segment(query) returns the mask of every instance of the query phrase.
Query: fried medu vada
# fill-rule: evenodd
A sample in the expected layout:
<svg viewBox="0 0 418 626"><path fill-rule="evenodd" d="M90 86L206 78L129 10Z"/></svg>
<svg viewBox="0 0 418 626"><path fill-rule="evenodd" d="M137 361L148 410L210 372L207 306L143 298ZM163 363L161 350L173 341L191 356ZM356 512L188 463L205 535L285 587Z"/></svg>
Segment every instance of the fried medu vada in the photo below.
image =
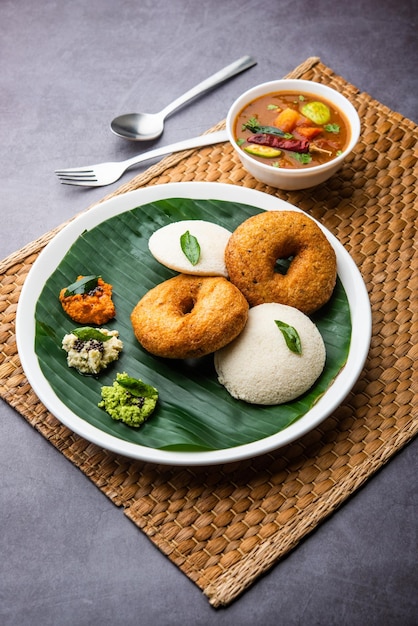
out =
<svg viewBox="0 0 418 626"><path fill-rule="evenodd" d="M135 335L140 344L149 352L157 356L168 358L183 359L201 357L216 351L230 342L241 332L247 321L249 305L247 301L237 288L224 277L203 277L181 274L158 285L145 294L132 311L131 320Z"/></svg>
<svg viewBox="0 0 418 626"><path fill-rule="evenodd" d="M242 292L251 306L269 302L275 302L294 307L308 315L322 307L331 297L336 281L337 272L335 251L318 225L310 218L303 213L295 211L265 211L246 220L234 231L228 242L225 253L225 260L231 282ZM275 268L278 259L291 259L286 273L282 274Z"/></svg>

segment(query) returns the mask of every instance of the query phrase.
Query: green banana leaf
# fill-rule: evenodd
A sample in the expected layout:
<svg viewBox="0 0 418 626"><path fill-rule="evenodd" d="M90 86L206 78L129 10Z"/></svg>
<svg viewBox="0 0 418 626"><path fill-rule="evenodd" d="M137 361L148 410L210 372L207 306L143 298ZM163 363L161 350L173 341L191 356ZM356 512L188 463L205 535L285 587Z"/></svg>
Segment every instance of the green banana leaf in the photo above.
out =
<svg viewBox="0 0 418 626"><path fill-rule="evenodd" d="M71 411L97 428L120 439L152 448L179 451L204 451L226 449L259 440L281 431L305 414L327 390L347 360L351 334L351 320L347 296L339 278L332 299L313 318L326 343L327 356L324 371L311 390L293 402L278 406L255 406L233 399L217 380L212 355L192 362L157 358L144 351L135 338L130 321L130 314L139 299L151 288L176 274L153 259L148 249L148 239L154 231L170 222L186 219L201 219L215 222L232 231L244 220L261 211L248 205L225 201L172 198L140 206L109 219L82 234L69 249L64 258L46 282L36 305L36 325L35 350L43 373L56 395ZM66 316L57 297L62 288L73 283L78 275L101 275L105 281L112 284L117 316L105 327L118 330L125 347L120 359L97 377L81 375L66 364L66 354L61 346L62 338L77 325ZM159 401L153 415L139 430L113 420L99 406L102 385L111 385L117 373L123 371L157 388L159 392Z"/></svg>

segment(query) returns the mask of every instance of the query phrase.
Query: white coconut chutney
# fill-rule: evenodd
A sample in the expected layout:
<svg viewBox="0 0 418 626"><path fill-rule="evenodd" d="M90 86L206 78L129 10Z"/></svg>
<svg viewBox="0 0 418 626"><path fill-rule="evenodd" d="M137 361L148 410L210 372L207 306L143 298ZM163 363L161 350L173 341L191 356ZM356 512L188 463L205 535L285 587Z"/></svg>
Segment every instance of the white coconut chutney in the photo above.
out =
<svg viewBox="0 0 418 626"><path fill-rule="evenodd" d="M94 375L99 373L103 370L111 363L118 359L123 348L123 343L119 338L119 332L116 330L109 330L104 328L96 329L111 339L102 342L95 339L81 340L73 333L69 333L64 336L62 342L62 347L67 353L67 362L68 366L77 369L81 374Z"/></svg>

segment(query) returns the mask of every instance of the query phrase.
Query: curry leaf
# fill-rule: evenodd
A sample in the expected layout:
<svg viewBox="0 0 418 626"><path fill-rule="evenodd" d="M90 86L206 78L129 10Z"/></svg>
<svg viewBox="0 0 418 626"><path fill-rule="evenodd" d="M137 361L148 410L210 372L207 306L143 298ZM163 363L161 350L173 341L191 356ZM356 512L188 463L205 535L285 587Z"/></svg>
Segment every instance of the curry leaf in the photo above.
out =
<svg viewBox="0 0 418 626"><path fill-rule="evenodd" d="M117 378L117 383L121 386L128 390L133 396L137 397L150 398L154 397L159 394L156 389L152 386L145 383L141 380L128 376L119 375Z"/></svg>
<svg viewBox="0 0 418 626"><path fill-rule="evenodd" d="M200 256L200 246L197 238L190 234L190 231L187 231L181 235L180 240L181 247L183 252L187 258L193 266L197 264L199 260Z"/></svg>
<svg viewBox="0 0 418 626"><path fill-rule="evenodd" d="M78 294L83 294L87 293L93 289L97 286L99 276L89 275L90 276L85 276L75 282L67 287L64 296L67 297L72 296Z"/></svg>
<svg viewBox="0 0 418 626"><path fill-rule="evenodd" d="M282 137L288 139L293 138L293 135L289 133L286 133L279 128L274 126L261 126L257 118L252 116L247 122L242 125L242 130L248 130L255 134L264 133Z"/></svg>
<svg viewBox="0 0 418 626"><path fill-rule="evenodd" d="M284 322L275 319L275 323L282 333L285 340L287 346L289 350L297 354L301 354L302 352L300 337L296 329L292 326Z"/></svg>
<svg viewBox="0 0 418 626"><path fill-rule="evenodd" d="M111 339L112 336L103 333L97 329L92 327L81 327L71 331L76 337L82 341L97 340L95 341L105 342Z"/></svg>

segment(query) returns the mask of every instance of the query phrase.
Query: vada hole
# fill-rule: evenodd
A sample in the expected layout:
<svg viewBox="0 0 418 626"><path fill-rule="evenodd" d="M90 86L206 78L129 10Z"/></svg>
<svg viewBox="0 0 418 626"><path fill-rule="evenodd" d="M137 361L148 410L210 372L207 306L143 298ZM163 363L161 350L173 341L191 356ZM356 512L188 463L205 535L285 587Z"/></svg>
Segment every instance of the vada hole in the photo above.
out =
<svg viewBox="0 0 418 626"><path fill-rule="evenodd" d="M292 256L291 256L287 258L278 258L275 263L274 269L275 273L278 273L282 275L286 275L292 261L294 257Z"/></svg>
<svg viewBox="0 0 418 626"><path fill-rule="evenodd" d="M195 304L195 303L193 299L194 298L188 297L186 298L180 302L180 310L181 314L186 315L192 312L193 309Z"/></svg>

